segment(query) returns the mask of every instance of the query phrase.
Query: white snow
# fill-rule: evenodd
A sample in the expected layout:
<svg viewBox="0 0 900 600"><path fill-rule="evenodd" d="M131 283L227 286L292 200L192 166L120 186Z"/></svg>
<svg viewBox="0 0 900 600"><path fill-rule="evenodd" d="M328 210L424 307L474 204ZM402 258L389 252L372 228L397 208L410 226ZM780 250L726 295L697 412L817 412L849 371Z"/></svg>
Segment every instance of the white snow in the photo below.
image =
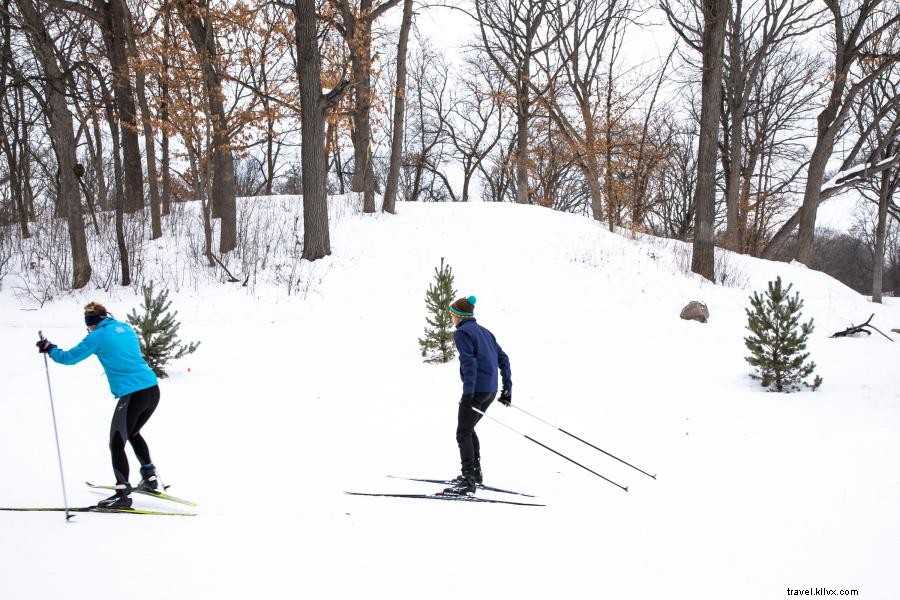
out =
<svg viewBox="0 0 900 600"><path fill-rule="evenodd" d="M830 340L829 335L868 318L885 333L900 325L900 302L877 305L821 273L798 266L729 255L723 259L739 287L715 286L684 272L690 248L679 242L614 235L589 219L529 206L485 204L400 204L398 216L347 215L335 222L332 256L320 262L305 294L287 296L280 287L260 285L252 294L234 284L196 284L171 293L184 340L201 340L199 351L173 364L158 410L143 431L171 493L200 503L193 518L82 514L66 525L61 513L0 512L0 598L12 600L122 596L131 600L215 598L778 599L797 589L857 590L864 600L895 599L900 593L900 469L900 394L897 374L900 345L877 335ZM624 492L487 419L478 428L487 483L536 494L543 508L347 496L343 491L428 492L440 487L385 476L451 477L459 471L454 429L460 386L456 361L440 366L423 363L416 342L425 325L424 295L442 256L453 266L458 294L478 296L476 313L512 358L513 403L658 476L655 481L518 412L495 404L487 413L629 488ZM0 506L54 506L62 502L43 361L34 348L37 330L66 349L83 337L80 306L96 298L121 318L141 301L129 292L75 294L38 307L22 304L6 285L0 297ZM749 294L779 275L799 292L816 327L809 348L825 383L816 393L768 394L749 378L743 342ZM70 367L50 364L69 503L84 507L102 497L81 482L109 483L108 425L114 403L97 360ZM706 325L677 318L689 300L703 300L712 314ZM136 496L136 505L179 510L181 506Z"/></svg>

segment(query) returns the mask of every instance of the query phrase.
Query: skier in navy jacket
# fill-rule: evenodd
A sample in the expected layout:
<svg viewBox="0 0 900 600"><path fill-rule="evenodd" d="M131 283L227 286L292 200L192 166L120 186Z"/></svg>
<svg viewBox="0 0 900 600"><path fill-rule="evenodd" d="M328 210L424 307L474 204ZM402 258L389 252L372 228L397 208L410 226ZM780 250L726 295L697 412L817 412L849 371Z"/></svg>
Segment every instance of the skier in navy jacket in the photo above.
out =
<svg viewBox="0 0 900 600"><path fill-rule="evenodd" d="M62 350L44 338L37 342L38 349L59 364L73 365L93 355L97 356L107 377L112 394L119 399L112 417L109 445L116 482L116 494L100 502L98 506L110 508L129 508L132 503L128 460L125 451L125 442L129 441L141 465L140 471L142 478L138 488L148 491L157 491L158 483L155 468L151 460L149 450L140 432L158 405L160 394L156 375L144 360L137 335L129 324L115 320L100 303L91 302L84 308L84 319L89 333L80 343L68 351Z"/></svg>
<svg viewBox="0 0 900 600"><path fill-rule="evenodd" d="M477 323L474 314L475 296L457 299L449 308L455 329L454 338L460 361L460 374L463 384L463 392L459 406L456 437L460 453L462 473L455 481L455 485L446 489L444 493L460 495L472 493L483 480L480 461L480 446L475 427L496 396L498 389L498 368L502 379L502 390L498 401L507 406L511 403L511 374L509 357L502 349L491 332Z"/></svg>

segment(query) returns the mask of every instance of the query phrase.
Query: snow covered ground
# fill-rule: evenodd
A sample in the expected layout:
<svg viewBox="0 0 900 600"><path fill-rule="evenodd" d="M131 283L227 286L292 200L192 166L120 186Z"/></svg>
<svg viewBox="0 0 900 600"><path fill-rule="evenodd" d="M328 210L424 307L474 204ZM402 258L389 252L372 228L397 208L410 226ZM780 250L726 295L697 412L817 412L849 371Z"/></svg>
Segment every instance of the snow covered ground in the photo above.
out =
<svg viewBox="0 0 900 600"><path fill-rule="evenodd" d="M869 317L883 332L900 326L900 302L878 306L821 273L798 266L734 256L725 259L736 286L714 286L683 272L688 246L663 240L613 235L588 219L528 206L472 204L400 204L398 216L344 216L332 230L333 256L319 263L305 295L260 285L252 294L230 283L173 292L183 340L201 340L199 351L173 365L157 412L144 430L155 462L174 494L200 503L194 518L83 514L66 524L61 513L0 513L0 599L77 599L123 594L129 598L456 598L779 599L798 589L856 590L864 600L900 597L900 469L899 345L880 336L828 339L830 334ZM478 321L492 330L512 360L515 404L658 476L655 481L510 408L494 405L488 413L629 488L624 492L487 419L479 425L486 482L538 495L543 508L347 496L344 491L429 492L439 486L389 479L387 475L450 477L459 470L454 421L460 389L457 364L423 364L416 341L425 324L424 295L442 256L452 265L459 295L476 294ZM36 307L21 304L6 286L0 299L0 506L60 506L61 494L43 362L33 347L38 329L64 349L83 336L80 306L95 298L121 318L141 301L128 292L76 294ZM809 348L825 383L816 393L768 394L749 378L743 343L749 294L778 275L799 291L816 326ZM50 366L70 505L89 505L102 497L81 482L110 482L107 430L114 403L98 362L93 358L75 367ZM712 316L706 325L677 318L690 299L706 301ZM140 507L180 508L141 496Z"/></svg>

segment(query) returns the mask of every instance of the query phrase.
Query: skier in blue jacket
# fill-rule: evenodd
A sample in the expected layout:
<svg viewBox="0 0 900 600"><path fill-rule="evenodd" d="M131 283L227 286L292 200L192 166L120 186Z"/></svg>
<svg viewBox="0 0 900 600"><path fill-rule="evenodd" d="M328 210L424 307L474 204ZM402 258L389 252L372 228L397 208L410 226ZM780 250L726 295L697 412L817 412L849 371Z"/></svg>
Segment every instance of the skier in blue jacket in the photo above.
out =
<svg viewBox="0 0 900 600"><path fill-rule="evenodd" d="M477 323L474 315L475 295L455 300L450 306L451 320L456 329L454 339L460 362L460 374L463 384L463 392L459 406L456 437L460 453L462 472L455 480L454 486L446 489L444 493L460 495L472 493L483 480L480 459L480 446L475 427L496 396L498 389L498 368L502 379L503 388L498 401L508 407L511 402L511 374L509 357L502 349L491 332Z"/></svg>
<svg viewBox="0 0 900 600"><path fill-rule="evenodd" d="M124 442L129 441L141 465L140 471L142 478L138 488L148 491L157 491L158 483L155 468L151 460L148 447L140 432L158 405L160 394L156 375L143 358L138 337L130 325L114 319L100 303L92 302L84 307L84 319L89 333L78 345L67 351L60 348L43 338L37 342L38 349L59 364L73 365L93 355L97 356L105 372L112 393L118 400L111 423L109 445L116 482L116 494L100 502L98 506L109 508L130 508L132 503L128 461Z"/></svg>

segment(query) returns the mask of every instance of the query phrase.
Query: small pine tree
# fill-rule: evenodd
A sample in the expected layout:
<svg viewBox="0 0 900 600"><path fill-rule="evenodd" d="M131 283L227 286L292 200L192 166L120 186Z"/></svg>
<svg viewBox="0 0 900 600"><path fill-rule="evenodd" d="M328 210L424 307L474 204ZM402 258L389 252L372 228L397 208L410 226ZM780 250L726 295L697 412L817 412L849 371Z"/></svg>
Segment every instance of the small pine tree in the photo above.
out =
<svg viewBox="0 0 900 600"><path fill-rule="evenodd" d="M164 290L155 297L152 283L148 286L143 286L144 302L142 307L144 314L140 317L135 310L128 314L127 320L137 331L143 356L158 377L163 378L169 377L164 368L169 362L194 352L199 347L199 342L192 342L186 345L182 344L176 335L181 324L175 320L177 313L167 313L171 304L168 300L168 290Z"/></svg>
<svg viewBox="0 0 900 600"><path fill-rule="evenodd" d="M799 324L803 304L798 292L789 297L792 283L784 290L779 276L774 282L770 281L765 296L755 292L751 298L751 308L746 310L748 321L747 329L753 334L745 339L745 344L752 354L745 359L757 369L750 377L760 380L762 386L778 392L799 390L801 384L816 391L823 379L817 375L810 386L805 379L812 374L816 366L814 362L806 362L809 356L806 350L808 336L814 330L812 318L807 324Z"/></svg>
<svg viewBox="0 0 900 600"><path fill-rule="evenodd" d="M445 363L451 360L455 354L455 347L453 340L452 324L448 307L453 302L456 292L453 287L453 276L451 266L445 265L443 257L439 268L435 268L435 282L430 285L426 294L426 307L429 313L426 318L427 326L424 333L424 337L419 339L422 356L426 358L426 362L436 362Z"/></svg>

